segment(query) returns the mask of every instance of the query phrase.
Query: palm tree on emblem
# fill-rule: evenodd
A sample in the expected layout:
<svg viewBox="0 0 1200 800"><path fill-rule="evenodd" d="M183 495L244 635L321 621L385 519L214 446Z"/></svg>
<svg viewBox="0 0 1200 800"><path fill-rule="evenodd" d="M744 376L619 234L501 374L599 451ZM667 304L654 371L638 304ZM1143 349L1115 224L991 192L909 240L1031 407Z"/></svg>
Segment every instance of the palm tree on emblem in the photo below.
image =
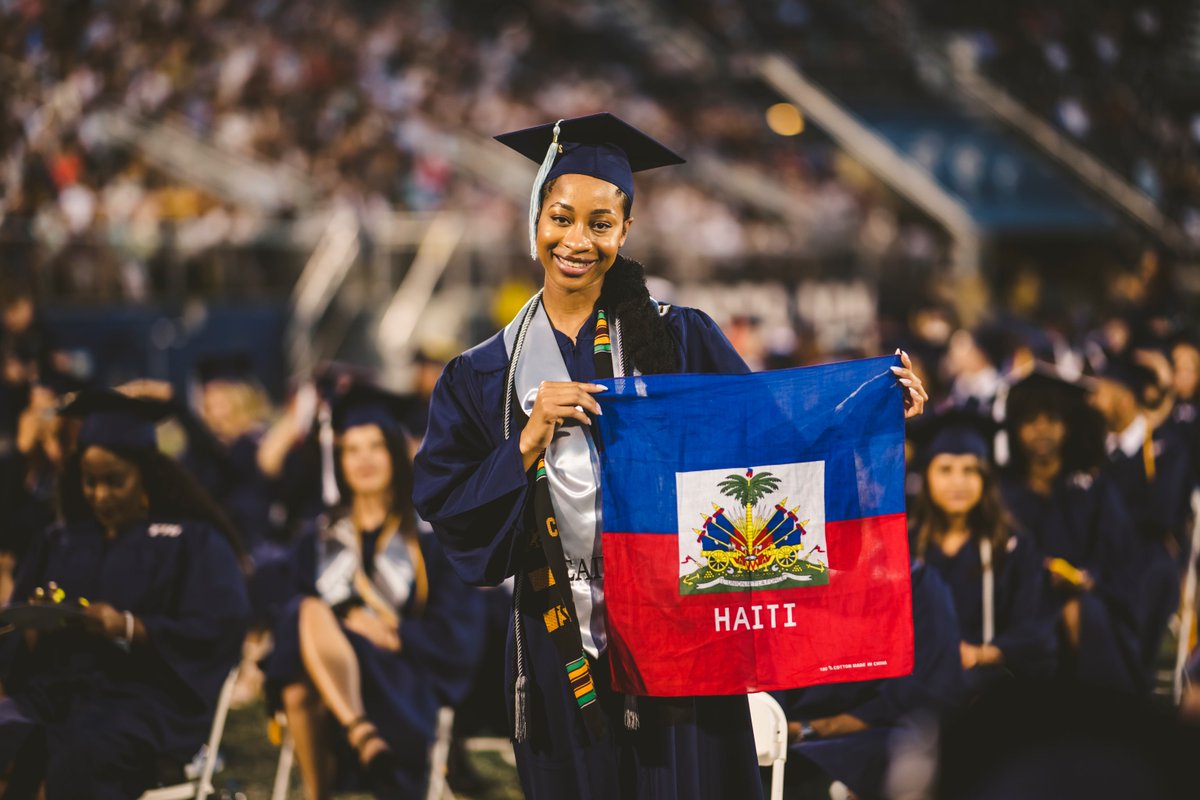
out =
<svg viewBox="0 0 1200 800"><path fill-rule="evenodd" d="M780 480L771 473L763 472L755 475L752 468L748 468L745 475L731 474L718 484L721 493L744 505L745 515L744 532L749 550L753 553L753 547L758 531L754 530L754 505L765 496L778 490Z"/></svg>

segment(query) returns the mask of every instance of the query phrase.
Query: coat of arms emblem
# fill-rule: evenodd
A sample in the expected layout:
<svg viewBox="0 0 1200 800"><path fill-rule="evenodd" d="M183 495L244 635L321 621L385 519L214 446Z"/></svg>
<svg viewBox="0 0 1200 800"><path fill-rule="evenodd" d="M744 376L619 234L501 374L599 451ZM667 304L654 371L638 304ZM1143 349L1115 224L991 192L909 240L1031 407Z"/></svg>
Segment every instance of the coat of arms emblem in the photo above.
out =
<svg viewBox="0 0 1200 800"><path fill-rule="evenodd" d="M825 585L829 581L828 558L825 548L823 494L823 462L804 463L677 474L680 532L680 592L684 595Z"/></svg>

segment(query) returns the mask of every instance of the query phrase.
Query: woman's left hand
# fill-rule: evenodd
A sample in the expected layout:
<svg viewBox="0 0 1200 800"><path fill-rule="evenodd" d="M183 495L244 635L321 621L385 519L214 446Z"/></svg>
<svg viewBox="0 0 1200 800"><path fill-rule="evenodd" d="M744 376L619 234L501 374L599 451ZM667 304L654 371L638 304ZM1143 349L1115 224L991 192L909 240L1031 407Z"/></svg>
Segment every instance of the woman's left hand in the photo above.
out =
<svg viewBox="0 0 1200 800"><path fill-rule="evenodd" d="M343 621L346 628L362 636L381 649L391 652L399 652L401 644L398 630L362 606L357 606L349 610Z"/></svg>
<svg viewBox="0 0 1200 800"><path fill-rule="evenodd" d="M899 382L903 388L905 405L905 418L909 419L921 415L929 398L921 380L913 370L911 360L907 353L901 350L897 350L897 354L901 356L902 367L891 367L892 372L896 375Z"/></svg>

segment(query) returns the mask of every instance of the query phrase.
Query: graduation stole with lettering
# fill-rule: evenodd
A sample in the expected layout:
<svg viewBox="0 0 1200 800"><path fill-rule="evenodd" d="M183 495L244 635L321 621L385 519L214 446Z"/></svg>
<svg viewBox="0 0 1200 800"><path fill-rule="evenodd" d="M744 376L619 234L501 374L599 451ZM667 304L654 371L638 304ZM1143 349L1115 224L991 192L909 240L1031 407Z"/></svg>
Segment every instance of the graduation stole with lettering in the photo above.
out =
<svg viewBox="0 0 1200 800"><path fill-rule="evenodd" d="M532 472L533 528L522 558L514 595L514 633L517 663L515 694L515 738L519 741L526 739L527 670L521 610L538 613L556 650L588 731L595 738L603 737L607 723L598 702L590 664L583 646L579 619L572 595L556 506L563 511L562 524L578 526L585 533L597 525L595 489L598 479L592 465L592 444L587 432L577 426L562 428L550 449L553 462L547 467L547 450L540 453ZM541 380L569 380L539 293L528 303L511 327L510 363L506 385L505 422L506 439L526 421ZM614 364L604 311L598 311L595 356L597 377L612 377ZM554 498L549 472L556 469L576 486L592 486L591 497L577 494Z"/></svg>
<svg viewBox="0 0 1200 800"><path fill-rule="evenodd" d="M533 530L522 558L514 595L514 634L516 654L514 737L519 742L527 738L526 657L521 610L538 613L554 645L588 731L595 738L603 737L607 722L598 702L590 664L583 646L579 620L572 593L559 527L572 525L577 532L599 535L594 448L587 430L574 423L560 428L549 451L540 454L532 471ZM620 258L607 275L597 312L593 355L597 379L626 375L622 327L628 318L635 333L632 363L649 367L646 371L666 372L678 370L678 353L662 319L667 307L655 303L646 291L643 271L637 263ZM518 429L513 416L527 417L541 380L570 380L538 292L505 330L504 338L510 361L505 388L504 431L506 440ZM633 728L636 715L626 713L626 722ZM618 316L610 321L607 309L615 309ZM572 489L555 489L568 484Z"/></svg>

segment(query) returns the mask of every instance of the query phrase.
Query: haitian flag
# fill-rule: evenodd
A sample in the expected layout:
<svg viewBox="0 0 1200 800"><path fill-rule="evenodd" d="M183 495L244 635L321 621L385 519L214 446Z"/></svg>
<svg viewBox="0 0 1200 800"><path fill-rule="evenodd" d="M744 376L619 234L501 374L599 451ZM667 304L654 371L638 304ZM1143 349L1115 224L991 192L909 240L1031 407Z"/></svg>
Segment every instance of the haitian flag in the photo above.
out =
<svg viewBox="0 0 1200 800"><path fill-rule="evenodd" d="M596 396L603 409L595 430L601 465L604 573L610 657L614 687L625 693L658 696L735 694L909 674L913 665L910 564L905 513L903 396L891 368L900 359L886 357L747 375L655 375L600 381L611 389Z"/></svg>

